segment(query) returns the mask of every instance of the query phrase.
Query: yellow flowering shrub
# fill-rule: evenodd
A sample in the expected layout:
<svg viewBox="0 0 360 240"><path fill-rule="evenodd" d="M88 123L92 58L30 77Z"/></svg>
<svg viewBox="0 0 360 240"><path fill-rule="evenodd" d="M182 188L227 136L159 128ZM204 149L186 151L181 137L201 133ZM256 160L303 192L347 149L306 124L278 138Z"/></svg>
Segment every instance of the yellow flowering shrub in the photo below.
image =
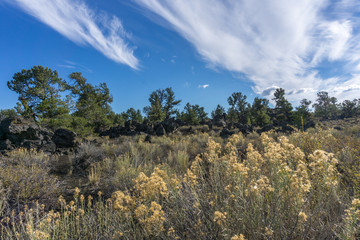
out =
<svg viewBox="0 0 360 240"><path fill-rule="evenodd" d="M351 174L351 180L360 172L355 168L351 168L353 172L344 168L343 160L349 161L350 166L356 166L357 145L353 144L348 148L339 148L340 140L330 132L297 132L287 137L274 132L260 135L254 134L246 138L241 134L235 134L225 140L204 134L197 140L190 136L175 136L154 138L151 144L143 141L140 137L132 142L121 143L105 142L106 158L97 163L100 176L98 184L86 186L85 190L78 188L58 199L58 206L52 210L46 211L44 205L38 204L34 208L28 207L1 219L2 235L6 239L187 239L355 239L359 238L360 201L357 197L350 201L349 193L356 197L356 188L355 179L351 181L352 189L343 188L346 179L343 174ZM119 189L110 192L100 187L110 183L109 189ZM168 151L157 156L160 147ZM7 175L0 168L1 176ZM332 153L331 148L339 150ZM192 149L195 144L199 149Z"/></svg>
<svg viewBox="0 0 360 240"><path fill-rule="evenodd" d="M142 204L135 209L135 215L138 220L143 227L146 233L146 235L151 236L157 236L164 232L164 230L165 230L163 225L165 220L165 214L163 210L162 209L161 205L153 201L151 204L150 208L149 208L143 204Z"/></svg>
<svg viewBox="0 0 360 240"><path fill-rule="evenodd" d="M142 198L147 200L158 199L161 197L165 198L168 197L169 192L165 181L164 182L164 178L167 178L167 174L162 170L158 168L156 168L152 174L148 178L142 171L134 181L135 184L134 189L137 194Z"/></svg>

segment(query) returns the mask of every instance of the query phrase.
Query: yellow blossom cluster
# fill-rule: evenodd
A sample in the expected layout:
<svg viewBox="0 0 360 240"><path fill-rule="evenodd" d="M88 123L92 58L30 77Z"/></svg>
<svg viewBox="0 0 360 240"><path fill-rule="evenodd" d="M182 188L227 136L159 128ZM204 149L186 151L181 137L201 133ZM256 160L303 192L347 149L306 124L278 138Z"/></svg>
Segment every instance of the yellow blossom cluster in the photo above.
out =
<svg viewBox="0 0 360 240"><path fill-rule="evenodd" d="M166 183L163 178L167 178L167 174L163 171L158 168L156 168L149 178L142 171L134 181L135 185L134 187L135 191L141 198L150 200L153 199L157 199L161 197L167 198L169 193Z"/></svg>
<svg viewBox="0 0 360 240"><path fill-rule="evenodd" d="M338 172L336 168L337 160L332 153L328 153L322 150L317 150L313 152L315 153L309 155L309 158L310 162L309 166L311 169L311 175L313 179L313 182L319 183L321 187L325 186L329 188L333 186L337 186L338 184Z"/></svg>
<svg viewBox="0 0 360 240"><path fill-rule="evenodd" d="M273 192L274 190L274 189L271 185L269 180L266 176L262 175L261 175L259 179L255 181L252 180L250 183L250 192L254 193L257 195L262 193ZM245 190L245 195L249 196L249 191L247 190Z"/></svg>
<svg viewBox="0 0 360 240"><path fill-rule="evenodd" d="M305 221L306 221L308 217L305 212L301 212L303 211L299 212L299 214L300 220Z"/></svg>
<svg viewBox="0 0 360 240"><path fill-rule="evenodd" d="M223 213L219 211L215 211L214 214L214 218L213 220L217 225L222 226L226 223L227 213L225 212Z"/></svg>
<svg viewBox="0 0 360 240"><path fill-rule="evenodd" d="M26 225L26 233L29 237L31 239L39 239L37 240L49 239L50 235L48 233L35 229L35 231L30 223L29 223L27 224Z"/></svg>
<svg viewBox="0 0 360 240"><path fill-rule="evenodd" d="M231 236L231 240L246 240L243 234L239 234L241 235L234 235L232 238Z"/></svg>
<svg viewBox="0 0 360 240"><path fill-rule="evenodd" d="M204 154L203 152L203 159L207 160L209 162L213 162L219 160L219 155L221 152L221 145L213 140L211 137L209 137L207 145L207 150Z"/></svg>
<svg viewBox="0 0 360 240"><path fill-rule="evenodd" d="M112 194L113 208L115 210L122 212L126 212L135 208L136 203L134 199L129 195L121 191L117 191Z"/></svg>
<svg viewBox="0 0 360 240"><path fill-rule="evenodd" d="M150 208L143 204L139 205L135 210L134 213L136 217L148 235L158 236L160 234L164 231L164 227L165 215L164 211L162 209L161 205L153 201L151 204Z"/></svg>

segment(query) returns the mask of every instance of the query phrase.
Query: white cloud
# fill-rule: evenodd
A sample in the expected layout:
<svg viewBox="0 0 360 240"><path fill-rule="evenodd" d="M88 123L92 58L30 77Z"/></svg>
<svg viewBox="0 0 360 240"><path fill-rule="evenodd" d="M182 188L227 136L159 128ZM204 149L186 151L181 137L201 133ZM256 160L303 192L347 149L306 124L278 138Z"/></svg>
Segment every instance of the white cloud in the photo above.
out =
<svg viewBox="0 0 360 240"><path fill-rule="evenodd" d="M343 0L339 1L323 0L267 0L261 1L245 0L241 1L231 0L220 1L216 0L134 0L141 6L162 17L163 21L192 44L210 67L220 67L236 73L243 73L254 83L253 90L258 93L280 86L290 93L289 97L295 101L305 97L314 99L317 91L331 91L340 98L342 94L338 89L346 88L348 81L344 76L360 72L360 34L354 30L360 27L359 19L355 15L353 9L360 9L360 4L355 0ZM335 64L339 70L330 77L324 77L324 68L331 68L327 63ZM356 87L352 88L354 92L360 93L355 82Z"/></svg>
<svg viewBox="0 0 360 240"><path fill-rule="evenodd" d="M207 84L203 84L205 85L199 85L198 88L203 88L204 89L209 87L211 85Z"/></svg>
<svg viewBox="0 0 360 240"><path fill-rule="evenodd" d="M108 58L116 62L127 65L134 69L138 69L139 65L138 59L133 55L133 49L129 47L125 40L129 37L125 31L120 20L114 16L110 18L105 14L97 14L90 9L83 1L79 0L15 0L12 2L28 13L49 26L74 42L78 44L91 46L103 54Z"/></svg>
<svg viewBox="0 0 360 240"><path fill-rule="evenodd" d="M58 64L57 66L59 67L71 69L77 69L82 72L93 72L92 70L85 66L81 64L76 63L72 61L66 60L63 61L67 64Z"/></svg>

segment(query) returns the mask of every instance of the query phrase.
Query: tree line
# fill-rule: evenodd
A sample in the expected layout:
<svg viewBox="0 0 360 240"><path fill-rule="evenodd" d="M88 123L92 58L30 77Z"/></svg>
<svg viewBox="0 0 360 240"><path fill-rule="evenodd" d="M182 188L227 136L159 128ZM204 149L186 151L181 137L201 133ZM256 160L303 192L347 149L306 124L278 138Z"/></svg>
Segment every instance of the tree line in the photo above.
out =
<svg viewBox="0 0 360 240"><path fill-rule="evenodd" d="M360 115L360 99L348 100L338 103L336 98L323 91L317 93L317 98L315 104L305 98L301 101L299 106L294 109L292 105L285 97L285 90L281 88L275 90L273 99L275 103L275 108L269 108L269 101L264 98L256 97L251 104L247 102L247 96L239 92L234 92L227 100L230 108L226 109L219 104L212 112L210 118L202 106L186 103L182 111L176 108L182 101L176 98L172 88L158 89L151 93L149 97L149 105L143 109L143 113L138 109L131 108L121 113L115 113L110 105L114 100L105 82L95 86L89 83L85 77L79 72L70 73L68 81L60 78L57 72L47 67L35 66L30 69L15 73L12 79L6 83L8 88L18 94L18 101L14 109L0 110L0 118L9 117L18 115L35 120L46 127L53 129L62 127L70 129L80 134L98 133L114 125L121 125L130 120L140 122L146 121L151 122L159 122L171 119L176 119L190 125L196 125L212 120L221 120L227 123L250 125L254 127L263 127L270 124L277 125L284 125L289 124L301 129L315 117L324 120L354 117ZM314 111L310 110L312 105Z"/></svg>

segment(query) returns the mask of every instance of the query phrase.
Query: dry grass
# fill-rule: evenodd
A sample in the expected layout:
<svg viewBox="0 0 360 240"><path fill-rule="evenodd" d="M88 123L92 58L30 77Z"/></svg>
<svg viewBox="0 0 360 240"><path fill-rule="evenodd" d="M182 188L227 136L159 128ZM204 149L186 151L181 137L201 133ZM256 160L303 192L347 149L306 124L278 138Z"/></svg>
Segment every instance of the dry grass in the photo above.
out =
<svg viewBox="0 0 360 240"><path fill-rule="evenodd" d="M319 129L308 132L298 132L286 137L273 132L259 136L255 133L245 137L239 133L226 140L203 133L183 136L153 137L152 143L144 142L144 136L123 138L112 141L106 139L82 145L78 154L74 156L75 170L71 177L81 177L87 182L79 189L75 189L67 199L60 197L57 204L46 202L47 198L55 197L56 193L45 194L46 199L33 195L30 199L45 201L48 205L33 203L33 208L24 207L12 213L7 196L22 195L19 201L24 202L29 200L20 185L9 185L9 180L0 191L0 209L3 216L2 221L1 236L5 239L191 239L359 239L360 201L358 197L360 141L355 135L348 135L335 131L324 131ZM18 166L18 171L30 171L37 180L41 172L28 170L39 168L38 164L29 164L33 162L46 162L46 157L33 153L17 152L3 160L3 165L12 162L9 166ZM45 192L51 184L40 186L34 184L33 188ZM9 174L1 172L1 179L9 179ZM43 174L48 178L53 179L43 167ZM27 154L33 154L34 161L30 161ZM13 164L23 158L24 164Z"/></svg>

